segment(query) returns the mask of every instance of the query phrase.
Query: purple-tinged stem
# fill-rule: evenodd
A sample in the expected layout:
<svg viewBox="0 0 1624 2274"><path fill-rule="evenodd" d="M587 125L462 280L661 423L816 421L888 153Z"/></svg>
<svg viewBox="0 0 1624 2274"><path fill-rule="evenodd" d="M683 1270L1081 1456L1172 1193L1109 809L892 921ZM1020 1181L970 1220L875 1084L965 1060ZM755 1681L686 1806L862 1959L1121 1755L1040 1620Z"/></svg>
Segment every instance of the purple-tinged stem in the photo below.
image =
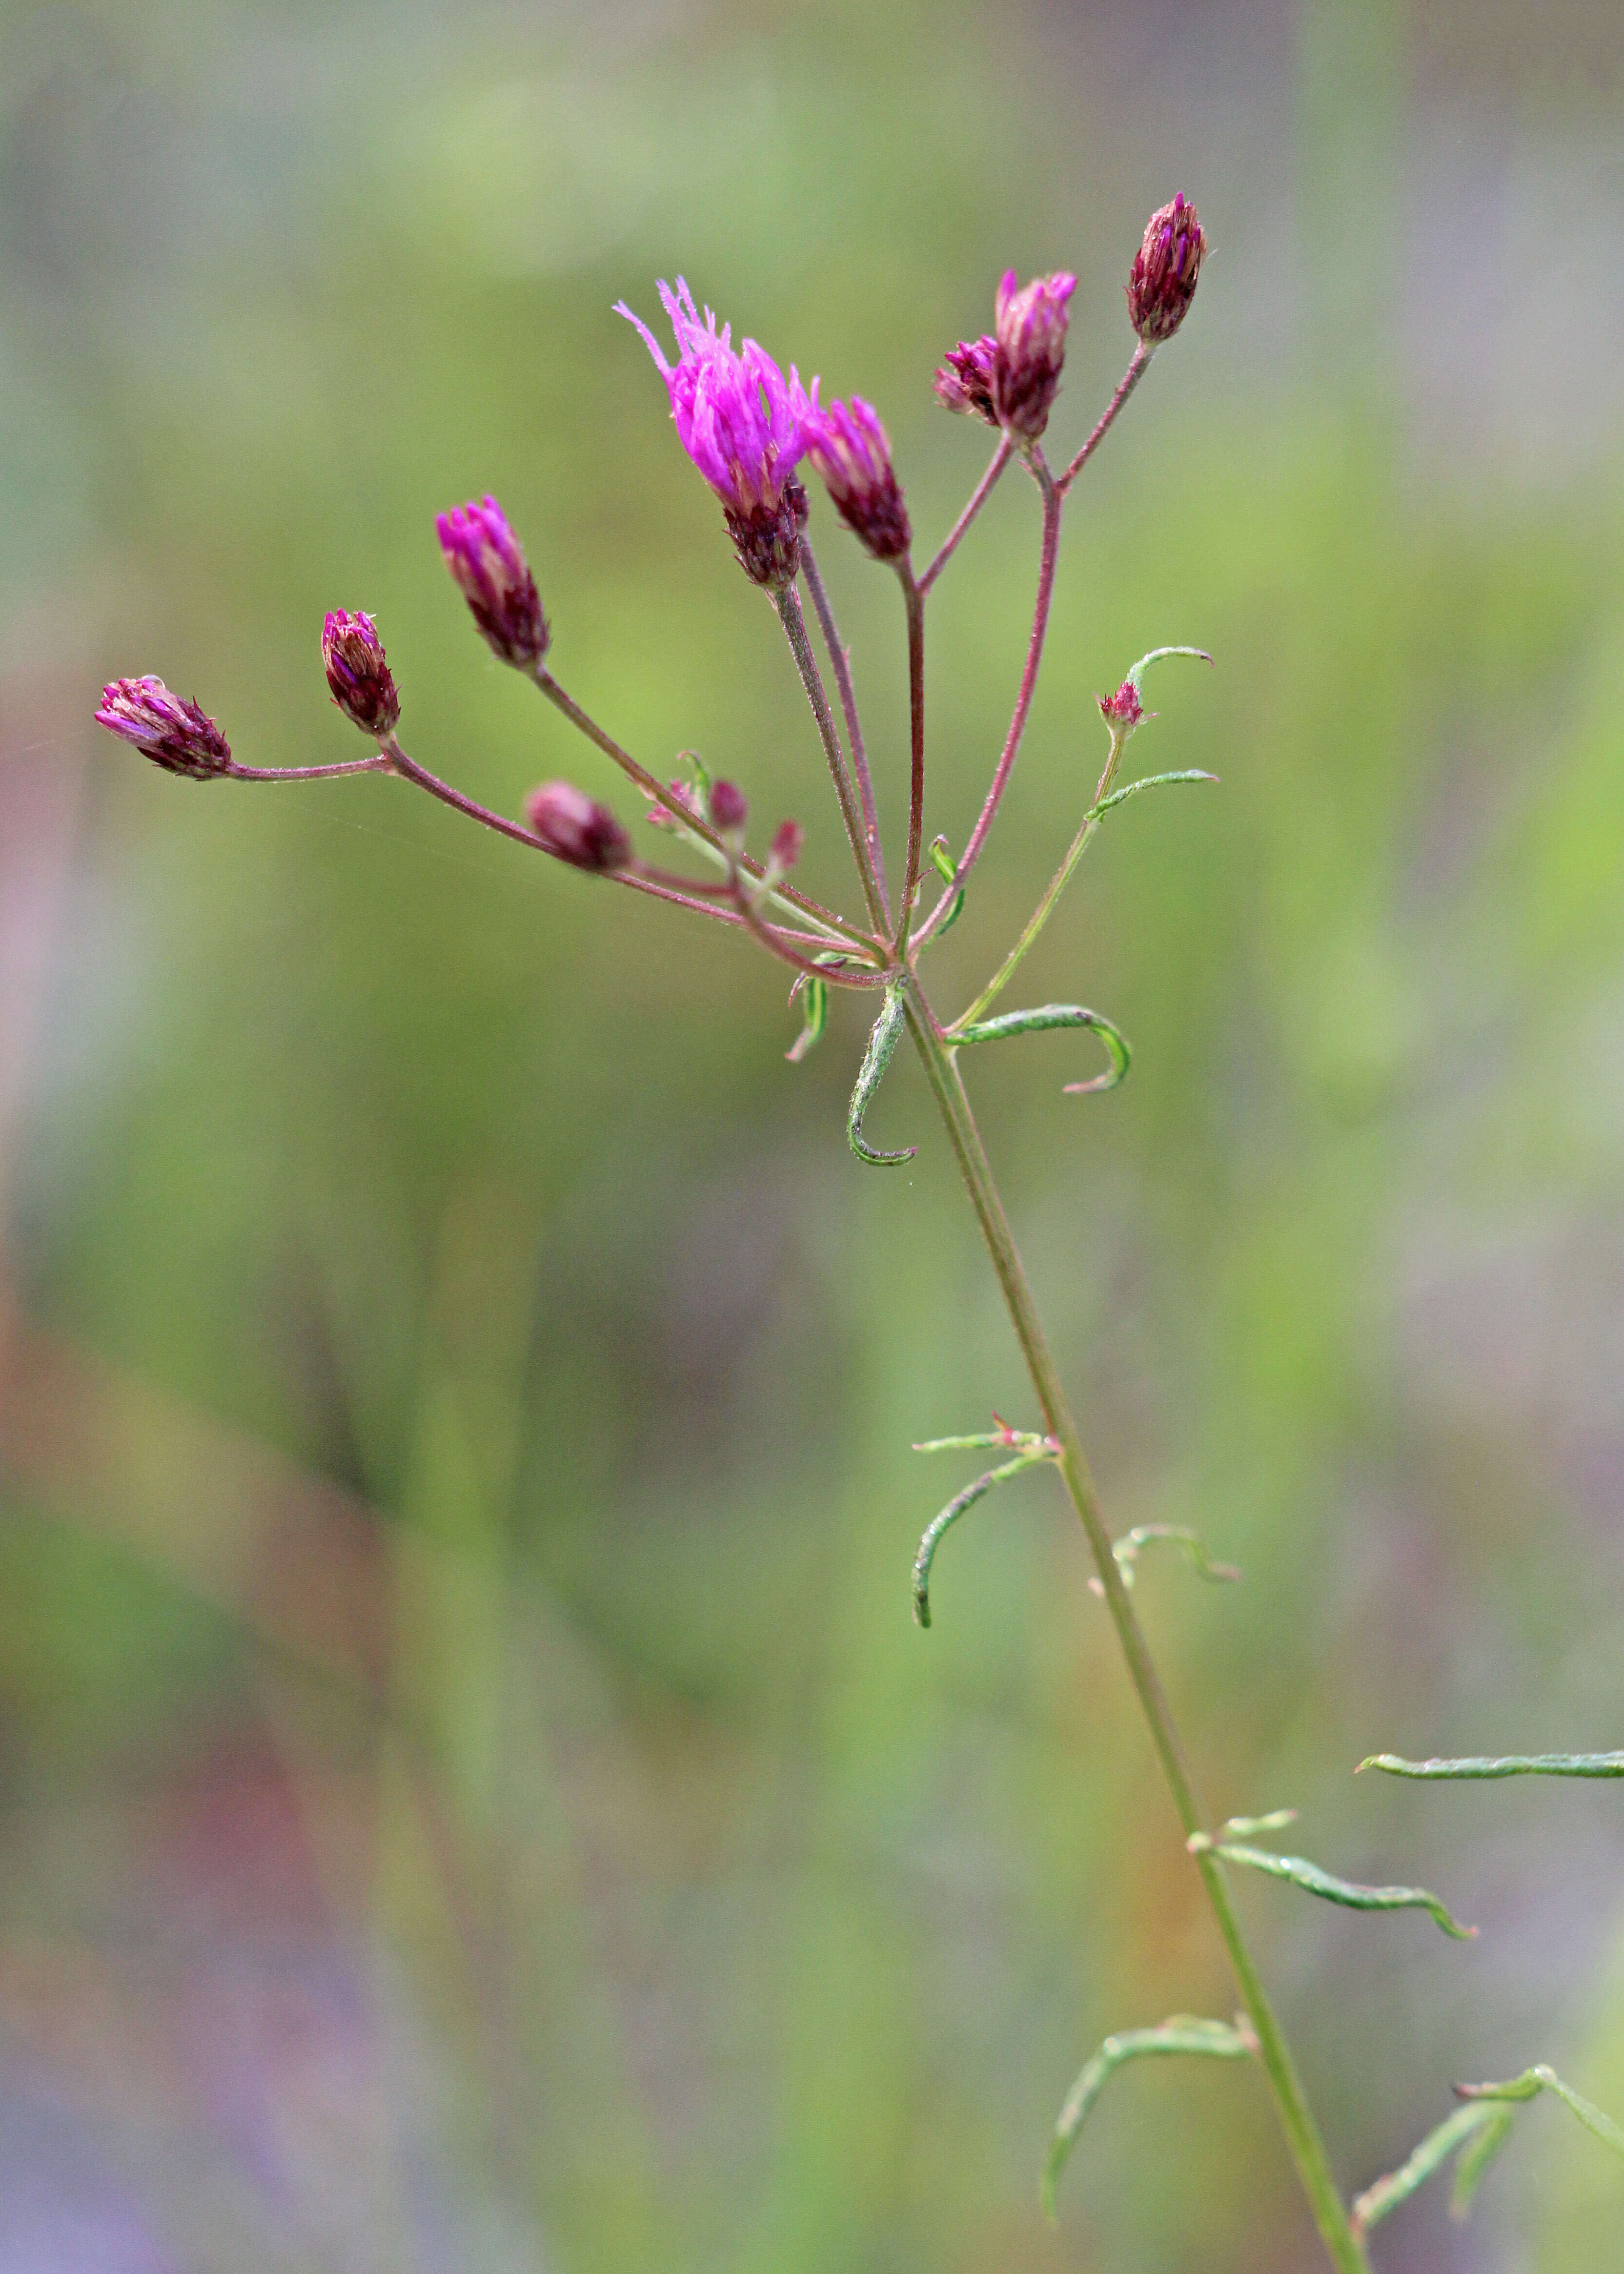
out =
<svg viewBox="0 0 1624 2274"><path fill-rule="evenodd" d="M474 801L424 769L405 752L393 733L380 745L389 770L469 817L533 849L546 849L534 832Z"/></svg>
<svg viewBox="0 0 1624 2274"><path fill-rule="evenodd" d="M389 760L380 753L358 759L291 768L265 768L243 765L233 760L226 771L228 778L265 781L306 780L359 773L385 772L389 769Z"/></svg>
<svg viewBox="0 0 1624 2274"><path fill-rule="evenodd" d="M1040 568L1032 629L1023 673L1005 742L981 812L955 872L917 936L920 945L935 934L973 870L1004 793L1020 744L1037 680L1053 594L1064 499L1039 447L1034 445L1029 455L1030 468L1041 493L1043 511Z"/></svg>
<svg viewBox="0 0 1624 2274"><path fill-rule="evenodd" d="M834 721L808 636L799 598L792 584L774 593L775 603L812 710L825 753L871 920L882 935L888 928L887 912L866 847L862 817L855 801Z"/></svg>
<svg viewBox="0 0 1624 2274"><path fill-rule="evenodd" d="M886 875L872 781L850 667L850 653L841 642L826 591L811 547L803 535L800 550L801 572L808 589L833 672L846 723L852 767L862 809L870 858L888 922L891 914Z"/></svg>
<svg viewBox="0 0 1624 2274"><path fill-rule="evenodd" d="M1149 365L1154 349L1142 343L1137 344L1128 366L1102 416L1057 481L1057 487L1064 496L1115 420Z"/></svg>
<svg viewBox="0 0 1624 2274"><path fill-rule="evenodd" d="M537 669L535 682L543 695L590 741L623 771L643 792L681 825L709 845L718 856L731 863L733 857L718 832L706 819L680 802L667 782L660 780L610 737L544 667ZM864 949L872 950L883 942L786 882L774 886L777 894L808 916ZM747 873L760 880L763 864L748 856L739 862Z"/></svg>
<svg viewBox="0 0 1624 2274"><path fill-rule="evenodd" d="M917 583L921 595L926 595L969 529L1009 463L1014 448L1008 437L1004 437L980 482L951 531Z"/></svg>
<svg viewBox="0 0 1624 2274"><path fill-rule="evenodd" d="M803 975L838 986L868 990L886 984L886 972L871 968L860 974L821 964L803 955L789 944L785 935L766 925L741 884L736 892L736 907L750 935L763 947Z"/></svg>
<svg viewBox="0 0 1624 2274"><path fill-rule="evenodd" d="M913 909L919 892L925 787L924 631L925 595L913 576L910 561L906 557L898 565L906 610L910 701L910 800L906 869L894 951L898 959L905 958Z"/></svg>

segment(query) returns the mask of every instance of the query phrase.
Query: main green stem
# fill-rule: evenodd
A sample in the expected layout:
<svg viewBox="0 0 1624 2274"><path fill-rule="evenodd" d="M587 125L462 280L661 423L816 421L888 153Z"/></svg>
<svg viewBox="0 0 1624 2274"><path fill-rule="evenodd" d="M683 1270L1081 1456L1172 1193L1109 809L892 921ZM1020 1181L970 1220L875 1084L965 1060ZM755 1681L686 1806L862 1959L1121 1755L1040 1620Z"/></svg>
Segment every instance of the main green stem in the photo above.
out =
<svg viewBox="0 0 1624 2274"><path fill-rule="evenodd" d="M1115 1555L1095 1487L951 1047L944 1042L915 976L910 974L904 997L909 1027L971 1197L1035 1392L1046 1431L1062 1448L1057 1465L1089 1543L1111 1619L1186 1841L1208 1830L1180 1736ZM1371 2274L1370 2263L1342 2199L1291 2053L1245 1940L1222 1861L1208 1852L1193 1856L1258 2044L1259 2056L1274 2098L1280 2122L1330 2260L1342 2274Z"/></svg>

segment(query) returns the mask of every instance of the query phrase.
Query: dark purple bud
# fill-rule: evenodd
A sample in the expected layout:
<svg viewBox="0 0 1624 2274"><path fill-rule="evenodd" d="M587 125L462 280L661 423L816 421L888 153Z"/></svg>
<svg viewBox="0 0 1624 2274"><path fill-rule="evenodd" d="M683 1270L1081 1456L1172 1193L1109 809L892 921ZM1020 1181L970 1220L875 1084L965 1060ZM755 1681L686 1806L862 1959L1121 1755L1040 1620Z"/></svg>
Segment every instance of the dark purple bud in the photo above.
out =
<svg viewBox="0 0 1624 2274"><path fill-rule="evenodd" d="M551 636L532 572L495 498L487 495L482 503L472 501L437 516L437 531L448 569L466 599L478 629L499 660L532 673L545 656Z"/></svg>
<svg viewBox="0 0 1624 2274"><path fill-rule="evenodd" d="M993 378L993 403L997 423L1017 440L1035 441L1044 432L1058 387L1064 358L1070 298L1076 287L1076 276L1064 271L1034 279L1024 287L1018 286L1016 272L1011 269L999 284L996 306L996 353Z"/></svg>
<svg viewBox="0 0 1624 2274"><path fill-rule="evenodd" d="M1171 336L1180 326L1194 295L1207 244L1195 208L1180 194L1150 217L1140 248L1134 257L1126 290L1132 328L1145 344L1153 348Z"/></svg>
<svg viewBox="0 0 1624 2274"><path fill-rule="evenodd" d="M101 705L94 714L97 722L169 772L199 779L225 776L234 772L229 744L214 722L194 703L177 697L155 674L113 681L104 689Z"/></svg>
<svg viewBox="0 0 1624 2274"><path fill-rule="evenodd" d="M994 372L997 351L997 340L989 334L973 343L961 343L945 357L944 366L936 372L934 385L937 397L951 411L978 417L995 427L999 424L993 399Z"/></svg>
<svg viewBox="0 0 1624 2274"><path fill-rule="evenodd" d="M742 833L748 816L748 805L745 796L736 785L726 779L718 779L711 786L709 802L710 821L719 832L733 834Z"/></svg>
<svg viewBox="0 0 1624 2274"><path fill-rule="evenodd" d="M792 817L782 822L774 834L771 847L771 859L780 871L787 871L796 865L802 849L803 833L801 823Z"/></svg>
<svg viewBox="0 0 1624 2274"><path fill-rule="evenodd" d="M1129 732L1141 723L1145 716L1139 691L1132 680L1127 680L1111 697L1096 698L1102 715L1115 734Z"/></svg>
<svg viewBox="0 0 1624 2274"><path fill-rule="evenodd" d="M567 780L541 784L525 802L529 826L547 851L566 862L588 871L602 872L627 867L633 858L630 839L617 819L608 809Z"/></svg>
<svg viewBox="0 0 1624 2274"><path fill-rule="evenodd" d="M724 518L733 542L737 560L752 581L771 591L782 591L793 581L799 568L801 537L808 520L808 497L801 482L792 476L783 479L776 500L765 499L743 508L724 508Z"/></svg>
<svg viewBox="0 0 1624 2274"><path fill-rule="evenodd" d="M322 658L334 702L358 728L381 741L393 733L401 714L398 693L372 619L365 614L337 611L326 615L322 637Z"/></svg>
<svg viewBox="0 0 1624 2274"><path fill-rule="evenodd" d="M889 442L880 418L871 405L853 395L848 405L834 400L825 410L818 409L815 380L807 429L807 456L824 482L838 514L873 556L883 561L897 561L908 553L911 530L903 495L893 470Z"/></svg>

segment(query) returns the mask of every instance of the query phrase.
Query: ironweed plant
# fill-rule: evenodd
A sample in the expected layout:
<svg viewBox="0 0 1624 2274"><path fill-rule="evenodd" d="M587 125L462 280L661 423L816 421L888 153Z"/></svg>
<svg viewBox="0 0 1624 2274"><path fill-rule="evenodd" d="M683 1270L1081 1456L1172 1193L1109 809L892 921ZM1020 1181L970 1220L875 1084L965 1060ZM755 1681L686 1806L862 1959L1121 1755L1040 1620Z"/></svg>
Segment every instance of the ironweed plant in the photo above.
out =
<svg viewBox="0 0 1624 2274"><path fill-rule="evenodd" d="M1232 1969L1239 2006L1232 2019L1177 2016L1107 2037L1064 2099L1041 2180L1049 2203L1071 2146L1112 2073L1139 2058L1184 2054L1258 2065L1332 2264L1366 2270L1368 2230L1453 2158L1455 2209L1463 2214L1522 2103L1549 2090L1598 2137L1624 2153L1624 2133L1543 2065L1507 2082L1456 2088L1460 2104L1400 2167L1346 2202L1240 1919L1230 1883L1234 1869L1267 1873L1322 1900L1366 1911L1424 1910L1447 1936L1470 1936L1435 1894L1419 1887L1356 1886L1265 1841L1294 1820L1289 1809L1211 1826L1134 1602L1137 1560L1154 1542L1171 1542L1206 1580L1237 1579L1191 1531L1151 1524L1113 1540L968 1098L961 1063L973 1047L1041 1030L1085 1029L1103 1050L1103 1069L1066 1087L1071 1095L1110 1090L1129 1073L1129 1046L1109 1019L1075 1003L994 1012L1106 817L1143 790L1215 777L1191 771L1117 780L1130 741L1146 722L1145 675L1169 657L1211 659L1189 645L1153 648L1099 704L1109 745L1094 794L1027 923L968 1006L944 1020L921 975L925 952L958 921L1014 772L1043 658L1065 508L1079 477L1193 301L1207 245L1196 210L1180 195L1152 216L1126 283L1134 346L1124 374L1094 427L1057 472L1043 448L1064 370L1072 275L998 285L992 332L951 349L934 380L942 404L994 430L993 456L957 521L922 570L914 568L911 521L879 413L860 397L824 403L759 346L698 309L685 282L658 286L676 355L624 304L665 384L680 445L718 498L741 568L773 606L807 694L852 857L861 902L853 915L823 905L794 883L803 830L788 818L753 853L744 792L689 757L676 779L661 779L587 713L549 667L552 631L523 551L494 498L455 508L437 523L444 558L484 640L635 787L681 867L645 860L620 817L571 781L543 783L517 822L485 807L427 770L402 746L400 697L374 621L359 612L327 616L321 652L334 702L372 748L340 762L270 770L238 763L213 719L150 675L109 685L97 719L169 772L199 779L304 780L372 772L406 782L530 850L736 932L790 968L803 1023L786 1056L799 1063L821 1036L831 989L868 996L876 1014L850 1103L848 1141L860 1163L883 1169L914 1157L869 1144L864 1118L904 1035L917 1052L980 1225L1030 1378L1038 1427L995 1426L917 1448L996 1457L927 1527L913 1569L915 1617L929 1627L932 1564L946 1532L992 1488L1030 1469L1052 1470L1075 1512L1184 1839ZM926 842L925 627L929 599L1000 479L1016 465L1035 484L1041 511L1032 627L1011 714L974 826L958 856L940 835ZM821 478L838 518L900 586L910 692L909 805L899 869L888 867L849 660L809 539L805 467ZM1424 1779L1624 1775L1624 1754L1413 1762L1380 1754L1364 1766ZM802 608L805 591L826 654L834 704Z"/></svg>

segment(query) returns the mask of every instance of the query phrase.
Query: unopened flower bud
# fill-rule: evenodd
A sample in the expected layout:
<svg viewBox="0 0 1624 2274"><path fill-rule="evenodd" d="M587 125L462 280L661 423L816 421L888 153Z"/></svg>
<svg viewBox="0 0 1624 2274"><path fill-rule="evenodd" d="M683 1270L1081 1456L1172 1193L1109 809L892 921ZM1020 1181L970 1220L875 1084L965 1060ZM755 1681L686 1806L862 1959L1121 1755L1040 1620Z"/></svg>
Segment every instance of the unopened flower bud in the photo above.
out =
<svg viewBox="0 0 1624 2274"><path fill-rule="evenodd" d="M488 494L482 503L472 501L437 516L437 531L449 571L463 594L480 633L499 659L523 671L533 672L545 656L551 635L533 576L522 548L496 500Z"/></svg>
<svg viewBox="0 0 1624 2274"><path fill-rule="evenodd" d="M970 343L962 342L947 354L934 380L935 392L945 408L957 413L976 416L995 427L998 423L993 398L994 371L998 343L991 334Z"/></svg>
<svg viewBox="0 0 1624 2274"><path fill-rule="evenodd" d="M357 727L381 741L392 734L400 716L399 696L372 619L365 614L338 611L327 614L322 637L322 657L334 702Z"/></svg>
<svg viewBox="0 0 1624 2274"><path fill-rule="evenodd" d="M1196 211L1180 194L1150 217L1140 248L1134 257L1126 289L1132 325L1142 343L1153 348L1171 336L1178 328L1194 296L1207 242Z"/></svg>
<svg viewBox="0 0 1624 2274"><path fill-rule="evenodd" d="M1101 711L1114 735L1126 734L1140 724L1146 716L1138 689L1132 680L1127 680L1112 696L1096 697Z"/></svg>
<svg viewBox="0 0 1624 2274"><path fill-rule="evenodd" d="M568 781L553 781L539 786L526 801L526 816L531 830L547 851L569 864L593 873L625 868L633 858L631 842L625 830L610 810Z"/></svg>
<svg viewBox="0 0 1624 2274"><path fill-rule="evenodd" d="M1037 278L1023 287L1019 286L1015 270L1004 276L996 296L993 404L997 424L1016 439L1034 442L1044 432L1058 387L1065 350L1069 302L1078 279L1065 271Z"/></svg>
<svg viewBox="0 0 1624 2274"><path fill-rule="evenodd" d="M104 689L102 702L94 715L96 721L169 771L200 780L234 772L229 744L215 722L194 703L177 697L155 674L113 681Z"/></svg>
<svg viewBox="0 0 1624 2274"><path fill-rule="evenodd" d="M741 835L748 816L748 803L743 794L737 786L726 779L718 779L711 786L709 801L710 818L718 831L726 835Z"/></svg>
<svg viewBox="0 0 1624 2274"><path fill-rule="evenodd" d="M794 818L787 818L780 824L772 839L771 846L771 861L779 871L787 871L796 865L802 849L803 833L801 825Z"/></svg>
<svg viewBox="0 0 1624 2274"><path fill-rule="evenodd" d="M911 545L911 530L903 495L893 469L888 439L876 410L856 395L847 404L834 401L824 410L817 407L815 380L806 427L808 457L825 483L838 513L871 553L882 562L899 560Z"/></svg>
<svg viewBox="0 0 1624 2274"><path fill-rule="evenodd" d="M667 806L656 798L651 798L646 818L650 825L661 827L680 827L681 823ZM673 778L667 785L673 802L687 815L694 815L694 802L689 785L680 779Z"/></svg>

